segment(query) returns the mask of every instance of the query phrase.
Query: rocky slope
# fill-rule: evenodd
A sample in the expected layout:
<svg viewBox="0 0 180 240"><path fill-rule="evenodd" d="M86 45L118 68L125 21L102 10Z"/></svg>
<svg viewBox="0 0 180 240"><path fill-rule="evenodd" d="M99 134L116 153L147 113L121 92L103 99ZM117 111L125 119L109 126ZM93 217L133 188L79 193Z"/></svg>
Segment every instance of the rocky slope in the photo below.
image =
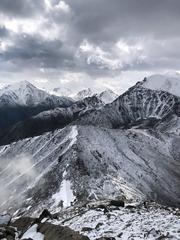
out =
<svg viewBox="0 0 180 240"><path fill-rule="evenodd" d="M28 239L37 240L45 240L43 239L50 240L89 240L89 238L81 235L79 233L72 230L68 227L61 226L55 225L49 222L44 222L45 218L42 217L49 217L49 221L52 217L48 211L43 211L41 215L40 216L36 218L24 217L17 219L15 221L11 219L9 222L5 221L4 222L4 218L9 218L9 216L7 215L0 215L0 237L1 239L12 240L24 240Z"/></svg>
<svg viewBox="0 0 180 240"><path fill-rule="evenodd" d="M169 238L180 239L179 228L180 186L180 152L179 148L180 140L180 98L170 93L144 86L144 81L138 83L111 103L104 106L101 101L92 102L91 109L89 102L92 98L87 98L87 104L83 101L71 106L64 111L58 109L38 115L39 119L50 119L55 115L60 122L64 116L73 117L68 121L72 123L62 129L58 129L39 136L28 138L0 147L0 211L7 211L13 215L13 219L28 215L37 217L45 207L52 213L51 217L47 216L40 220L37 225L34 221L30 229L30 233L37 234L44 234L48 226L59 231L54 225L60 225L67 226L86 235L90 240L117 239L158 239ZM156 203L150 204L145 201L155 201ZM157 203L172 207L163 207ZM44 231L37 232L42 227ZM32 237L27 233L26 238Z"/></svg>
<svg viewBox="0 0 180 240"><path fill-rule="evenodd" d="M93 97L87 98L74 104L68 108L59 108L52 111L44 112L23 122L18 123L0 134L1 138L0 143L2 145L28 137L32 137L57 128L61 128L76 120L76 124L83 125L92 125L110 128L130 128L134 126L141 128L157 128L165 131L167 125L172 124L179 121L180 111L180 98L167 92L148 89L142 86L145 82L140 82L126 92L111 103L103 106L103 103L98 96L94 95ZM175 128L177 128L179 124L175 124Z"/></svg>
<svg viewBox="0 0 180 240"><path fill-rule="evenodd" d="M54 95L51 95L44 91L37 88L33 85L27 81L24 81L16 83L13 85L9 85L0 90L0 107L4 107L25 106L31 107L29 106L34 106L42 104L51 104L57 106L59 105L64 106L62 105L67 106L71 104L73 102L69 99L64 97L58 97Z"/></svg>
<svg viewBox="0 0 180 240"><path fill-rule="evenodd" d="M85 89L77 93L74 97L75 100L83 100L85 98L95 96L98 98L105 104L113 102L113 101L119 96L112 91L113 90L107 89L99 93L95 93L89 88L87 89Z"/></svg>
<svg viewBox="0 0 180 240"><path fill-rule="evenodd" d="M106 127L111 128L129 128L133 126L146 127L152 127L159 122L165 120L167 117L177 115L175 116L179 116L180 98L169 93L162 91L153 90L142 87L142 83L140 82L126 92L110 104L105 105L104 107L89 114L88 113L79 120L79 124L87 124Z"/></svg>
<svg viewBox="0 0 180 240"><path fill-rule="evenodd" d="M150 239L148 240L166 239L170 239L177 240L180 238L179 227L179 216L180 212L179 209L167 208L154 203L138 204L128 204L123 207L119 207L111 205L110 206L105 202L94 202L92 206L77 208L71 208L56 215L59 217L55 220L47 220L55 224L59 225L67 226L74 230L78 231L82 234L88 236L90 240L126 240L128 239L139 240ZM101 207L104 206L106 211Z"/></svg>
<svg viewBox="0 0 180 240"><path fill-rule="evenodd" d="M149 203L148 202L141 204L133 203L122 206L113 205L113 201L94 201L96 202L86 204L82 206L71 207L56 213L57 214L52 214L46 209L38 216L36 218L26 217L13 218L7 222L3 218L10 219L8 215L0 216L0 236L8 240L18 240L23 239L44 240L42 239L51 240L119 240L136 239L134 240L147 239L168 239L179 240L180 233L179 232L179 218L180 210L178 209L164 207L153 202Z"/></svg>
<svg viewBox="0 0 180 240"><path fill-rule="evenodd" d="M11 127L0 133L0 145L4 145L24 138L36 136L41 134L45 132L52 131L58 128L62 128L75 120L80 116L88 112L101 108L104 104L98 97L94 95L94 96L86 98L73 104L69 107L63 108L56 108L53 110L46 111L42 112L37 115L30 118L24 121L19 122Z"/></svg>
<svg viewBox="0 0 180 240"><path fill-rule="evenodd" d="M179 188L180 177L179 160L180 153L178 145L180 141L180 137L175 135L159 133L155 131L139 130L135 129L127 130L116 130L99 128L90 126L86 127L69 126L62 130L58 130L53 133L48 133L38 137L23 140L0 148L0 157L1 169L0 173L1 187L1 209L8 209L12 212L21 207L20 212L33 213L41 211L44 208L49 208L52 212L62 208L61 199L64 203L62 204L67 207L74 201L82 202L87 200L122 197L126 197L127 201L134 200L151 199L167 205L179 206L180 193Z"/></svg>
<svg viewBox="0 0 180 240"><path fill-rule="evenodd" d="M66 107L70 106L73 102L71 99L63 97L58 97L47 93L37 88L28 82L24 81L13 85L10 85L0 90L0 109L1 113L0 124L0 128L5 128L10 126L19 121L21 121L39 113L46 110L53 109L57 107Z"/></svg>

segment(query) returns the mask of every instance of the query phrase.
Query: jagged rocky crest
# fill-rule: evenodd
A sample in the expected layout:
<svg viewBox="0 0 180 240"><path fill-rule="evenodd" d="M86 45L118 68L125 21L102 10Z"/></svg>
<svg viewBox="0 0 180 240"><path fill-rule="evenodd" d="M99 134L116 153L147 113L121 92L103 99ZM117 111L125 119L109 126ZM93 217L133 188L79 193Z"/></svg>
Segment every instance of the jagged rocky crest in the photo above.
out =
<svg viewBox="0 0 180 240"><path fill-rule="evenodd" d="M157 91L145 88L141 86L141 83L138 83L118 98L112 103L108 104L102 108L93 112L94 113L88 114L88 113L79 120L80 124L89 124L106 127L115 128L128 128L139 125L148 127L152 127L160 121L162 121L171 115L179 115L180 98L169 93L162 91Z"/></svg>

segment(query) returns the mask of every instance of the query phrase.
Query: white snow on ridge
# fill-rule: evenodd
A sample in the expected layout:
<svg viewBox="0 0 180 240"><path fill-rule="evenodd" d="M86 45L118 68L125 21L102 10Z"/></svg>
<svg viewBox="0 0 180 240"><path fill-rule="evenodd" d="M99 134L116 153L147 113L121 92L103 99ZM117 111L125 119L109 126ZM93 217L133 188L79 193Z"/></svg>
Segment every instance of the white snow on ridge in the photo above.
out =
<svg viewBox="0 0 180 240"><path fill-rule="evenodd" d="M146 82L145 80L142 84L143 87L154 90L160 90L168 92L179 97L180 97L180 76L178 79L178 75L175 79L175 77L168 74L166 75L162 75L158 74L160 75L153 75L149 77L147 77Z"/></svg>
<svg viewBox="0 0 180 240"><path fill-rule="evenodd" d="M75 199L75 197L74 195L71 187L71 183L70 181L66 179L66 170L63 174L63 180L60 187L59 192L55 193L52 197L53 201L54 199L54 203L52 207L53 208L57 208L62 200L63 203L63 207L67 207L71 206L71 201L72 203ZM76 142L78 133L77 128L77 126L73 126L72 125L70 134L68 136L69 139L71 139L71 141L66 151Z"/></svg>
<svg viewBox="0 0 180 240"><path fill-rule="evenodd" d="M14 104L27 105L27 103L30 98L31 95L35 104L40 102L45 99L48 95L47 93L35 87L30 83L27 81L21 81L14 84L10 85L9 85L1 89L0 90L0 97L5 96L3 95L9 96L9 98L12 102L10 103Z"/></svg>
<svg viewBox="0 0 180 240"><path fill-rule="evenodd" d="M92 89L88 88L86 89L85 89L81 91L76 94L72 95L74 94L69 94L69 95L67 94L66 96L70 97L77 101L82 100L89 97L95 96L101 100L101 101L105 103L105 104L110 103L115 100L118 96L117 94L110 89L105 89L104 91L100 92L93 91ZM55 95L57 95L56 92Z"/></svg>
<svg viewBox="0 0 180 240"><path fill-rule="evenodd" d="M52 95L47 92L36 87L29 82L27 81L21 81L14 84L10 85L9 85L1 89L0 90L0 106L8 105L9 106L17 106L15 105L26 106L32 105L34 106L49 101L49 99L56 104L62 101L62 103L66 100L71 100L69 99Z"/></svg>
<svg viewBox="0 0 180 240"><path fill-rule="evenodd" d="M106 104L113 102L118 96L118 95L111 90L109 89L106 90L102 92L103 93L98 94L98 97Z"/></svg>
<svg viewBox="0 0 180 240"><path fill-rule="evenodd" d="M77 93L78 94L74 96L74 99L78 100L82 100L87 97L91 97L93 95L93 91L89 88L87 89L85 89Z"/></svg>

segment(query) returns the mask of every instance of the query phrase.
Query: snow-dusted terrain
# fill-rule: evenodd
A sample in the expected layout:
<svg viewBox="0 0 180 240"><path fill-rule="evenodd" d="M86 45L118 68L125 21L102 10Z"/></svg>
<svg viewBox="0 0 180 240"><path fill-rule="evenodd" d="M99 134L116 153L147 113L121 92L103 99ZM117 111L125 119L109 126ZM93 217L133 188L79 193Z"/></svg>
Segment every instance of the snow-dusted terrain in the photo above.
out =
<svg viewBox="0 0 180 240"><path fill-rule="evenodd" d="M108 89L104 91L99 94L96 95L101 99L101 101L105 103L105 104L113 102L118 96L118 95L111 90L109 89Z"/></svg>
<svg viewBox="0 0 180 240"><path fill-rule="evenodd" d="M111 128L129 128L133 126L146 127L152 127L159 122L164 120L175 115L179 117L180 113L179 108L180 98L169 93L164 91L160 91L148 89L141 86L141 83L137 83L136 85L131 88L126 92L120 96L113 102L91 113L88 113L79 120L79 124L86 124L106 127Z"/></svg>
<svg viewBox="0 0 180 240"><path fill-rule="evenodd" d="M89 88L87 89L85 89L77 93L74 97L75 100L83 100L85 98L95 96L98 98L105 104L113 102L118 96L118 95L111 90L109 89L103 91L99 93L95 93Z"/></svg>
<svg viewBox="0 0 180 240"><path fill-rule="evenodd" d="M52 110L46 111L44 111L38 114L23 121L19 122L11 127L0 133L0 145L8 144L10 143L24 138L36 136L44 133L45 132L52 131L56 129L61 128L67 125L75 120L80 116L88 112L101 108L104 104L98 97L94 95L94 96L83 99L74 103L69 107L61 108L56 108Z"/></svg>
<svg viewBox="0 0 180 240"><path fill-rule="evenodd" d="M28 238L32 239L39 240L44 240L44 235L39 232L37 232L37 228L38 226L39 225L35 224L27 230L23 235L21 239L30 239Z"/></svg>
<svg viewBox="0 0 180 240"><path fill-rule="evenodd" d="M14 220L23 216L30 216L37 217L46 207L53 215L31 223L23 233L25 238L40 239L46 239L44 228L50 229L56 225L65 225L89 238L78 238L94 240L104 237L111 239L147 239L151 240L164 239L180 239L180 222L179 218L180 212L180 147L180 96L178 86L180 80L172 80L170 86L166 78L154 76L138 83L123 94L110 103L104 105L105 100L95 95L75 103L67 108L60 108L40 113L33 118L32 124L35 137L21 136L22 140L16 141L7 145L1 145L0 150L0 208L2 212L7 211L12 214ZM9 133L10 137L20 133L20 126L26 134L30 128L27 121L15 126ZM65 127L45 133L48 129L49 124L54 125L58 122L64 121L64 126L59 124L56 128ZM38 133L37 129L44 125L43 131ZM108 98L105 92L104 97Z"/></svg>
<svg viewBox="0 0 180 240"><path fill-rule="evenodd" d="M93 91L89 88L87 89L85 89L78 92L74 97L76 100L83 100L85 98L90 97L94 95Z"/></svg>
<svg viewBox="0 0 180 240"><path fill-rule="evenodd" d="M18 105L19 106L34 106L42 104L53 104L57 106L60 105L68 106L72 101L70 99L63 97L58 97L54 95L51 95L44 91L37 88L27 81L23 81L16 83L13 85L8 85L8 86L1 89L0 90L0 107L13 107Z"/></svg>
<svg viewBox="0 0 180 240"><path fill-rule="evenodd" d="M81 234L88 236L90 240L95 240L101 237L113 237L117 240L125 240L130 239L137 240L152 239L150 240L161 239L167 239L180 240L180 234L179 230L180 226L179 212L170 208L166 209L159 205L152 203L145 207L142 205L132 204L128 205L124 208L120 207L109 207L107 213L104 213L102 209L98 208L92 208L70 209L66 211L66 218L61 213L58 220L50 221L56 224L62 224L71 228L76 231L80 231ZM98 205L97 201L95 204Z"/></svg>
<svg viewBox="0 0 180 240"><path fill-rule="evenodd" d="M57 211L57 201L56 194L63 196L59 193L63 187L66 180L71 187L74 197L80 202L89 199L100 199L123 196L129 201L134 200L152 199L164 204L177 206L180 204L179 177L180 170L178 165L180 152L178 146L180 141L180 137L176 135L162 134L155 131L139 130L135 129L129 130L120 130L102 129L94 127L83 127L69 126L62 130L58 130L53 133L48 133L41 136L20 141L4 147L0 147L1 170L0 174L1 184L1 191L6 199L1 198L1 208L6 209L8 204L12 210L20 204L26 208L21 211L33 213L47 207L53 212ZM25 165L21 164L25 161Z"/></svg>
<svg viewBox="0 0 180 240"><path fill-rule="evenodd" d="M22 81L13 85L9 85L1 89L0 90L0 113L1 111L0 126L1 132L5 129L20 121L27 119L32 116L36 115L41 112L59 107L67 107L73 104L73 100L66 97L60 97L53 95L51 95L44 91L37 88L30 83L26 81Z"/></svg>
<svg viewBox="0 0 180 240"><path fill-rule="evenodd" d="M54 88L52 92L51 90L51 93L58 96L62 96L69 97L75 100L76 101L80 101L90 97L95 96L98 98L105 104L113 102L113 101L119 96L110 89L106 89L103 91L99 93L96 92L89 88L85 89L82 90L75 94L74 95L70 89L61 89L60 87L58 88Z"/></svg>

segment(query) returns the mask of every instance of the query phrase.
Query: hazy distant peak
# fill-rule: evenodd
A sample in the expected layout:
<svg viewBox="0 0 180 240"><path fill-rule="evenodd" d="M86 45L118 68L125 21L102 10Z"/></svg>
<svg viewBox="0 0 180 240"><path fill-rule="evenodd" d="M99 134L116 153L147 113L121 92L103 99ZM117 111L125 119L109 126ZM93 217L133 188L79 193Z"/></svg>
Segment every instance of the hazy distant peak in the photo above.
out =
<svg viewBox="0 0 180 240"><path fill-rule="evenodd" d="M179 78L168 75L163 75L157 74L145 78L144 81L141 82L141 85L146 88L154 90L159 90L168 92L172 94L180 97L180 76ZM178 76L177 74L176 76Z"/></svg>

